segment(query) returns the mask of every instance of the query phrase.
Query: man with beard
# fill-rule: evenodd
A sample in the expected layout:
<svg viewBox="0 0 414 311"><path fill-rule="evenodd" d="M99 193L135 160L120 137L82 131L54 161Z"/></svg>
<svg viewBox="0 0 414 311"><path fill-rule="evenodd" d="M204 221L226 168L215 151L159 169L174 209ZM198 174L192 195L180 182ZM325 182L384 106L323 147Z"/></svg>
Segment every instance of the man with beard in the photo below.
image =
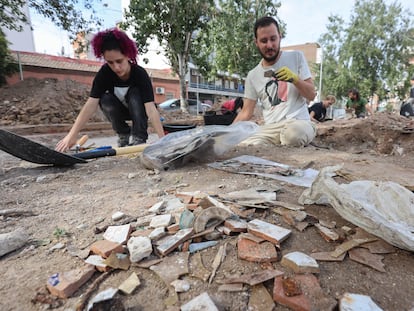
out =
<svg viewBox="0 0 414 311"><path fill-rule="evenodd" d="M304 146L310 143L316 135L316 127L310 120L307 103L315 98L315 89L309 68L302 52L298 51L280 51L281 36L278 23L273 17L266 16L257 20L254 26L255 43L262 57L260 63L248 73L245 84L245 90L242 110L239 113L234 122L251 120L257 102L261 106L265 123L258 132L243 142L246 144L277 144L292 146Z"/></svg>

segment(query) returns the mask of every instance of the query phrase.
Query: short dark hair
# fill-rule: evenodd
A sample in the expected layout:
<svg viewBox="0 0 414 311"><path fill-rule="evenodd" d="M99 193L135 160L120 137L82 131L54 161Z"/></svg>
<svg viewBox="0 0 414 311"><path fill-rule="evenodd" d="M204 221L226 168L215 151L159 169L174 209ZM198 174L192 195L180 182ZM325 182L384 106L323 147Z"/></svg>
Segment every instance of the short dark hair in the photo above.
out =
<svg viewBox="0 0 414 311"><path fill-rule="evenodd" d="M254 34L256 39L257 37L257 29L263 27L270 26L268 25L274 24L276 27L278 32L280 33L280 31L278 23L275 18L274 18L270 16L265 16L260 18L255 22L254 27Z"/></svg>
<svg viewBox="0 0 414 311"><path fill-rule="evenodd" d="M359 89L354 88L350 88L352 89L349 89L348 94L352 93L352 94L356 96L359 101L360 95L360 94L358 90Z"/></svg>

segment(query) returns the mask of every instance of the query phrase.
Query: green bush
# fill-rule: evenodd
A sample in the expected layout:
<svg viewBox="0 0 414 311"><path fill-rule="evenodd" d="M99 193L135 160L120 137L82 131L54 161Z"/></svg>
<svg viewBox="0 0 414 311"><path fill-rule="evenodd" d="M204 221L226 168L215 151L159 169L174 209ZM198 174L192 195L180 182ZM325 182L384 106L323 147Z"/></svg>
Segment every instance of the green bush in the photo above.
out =
<svg viewBox="0 0 414 311"><path fill-rule="evenodd" d="M18 66L15 61L12 57L8 48L8 42L2 30L0 28L0 86L2 86L6 84L6 77L9 76L18 71Z"/></svg>

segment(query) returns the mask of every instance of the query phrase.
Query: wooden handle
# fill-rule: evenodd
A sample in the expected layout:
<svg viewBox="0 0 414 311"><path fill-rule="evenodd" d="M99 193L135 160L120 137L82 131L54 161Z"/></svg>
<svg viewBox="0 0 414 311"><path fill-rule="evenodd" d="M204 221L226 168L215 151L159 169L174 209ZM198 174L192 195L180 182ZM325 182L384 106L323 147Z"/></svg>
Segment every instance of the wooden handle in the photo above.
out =
<svg viewBox="0 0 414 311"><path fill-rule="evenodd" d="M142 152L148 145L149 144L142 144L138 145L124 147L114 148L115 152L116 150L116 155L122 155L126 154Z"/></svg>
<svg viewBox="0 0 414 311"><path fill-rule="evenodd" d="M77 141L76 145L79 146L81 146L85 144L89 137L87 136L89 135L84 135Z"/></svg>

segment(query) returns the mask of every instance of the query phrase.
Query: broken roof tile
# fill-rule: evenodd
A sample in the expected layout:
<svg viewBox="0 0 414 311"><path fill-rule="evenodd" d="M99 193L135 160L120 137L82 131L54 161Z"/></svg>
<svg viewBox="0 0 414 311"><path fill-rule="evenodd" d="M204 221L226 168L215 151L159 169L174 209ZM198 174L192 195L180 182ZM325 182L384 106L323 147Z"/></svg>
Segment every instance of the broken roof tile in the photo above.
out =
<svg viewBox="0 0 414 311"><path fill-rule="evenodd" d="M277 245L284 240L291 234L291 230L275 225L269 223L258 219L254 219L248 223L248 232L258 236L273 243Z"/></svg>

